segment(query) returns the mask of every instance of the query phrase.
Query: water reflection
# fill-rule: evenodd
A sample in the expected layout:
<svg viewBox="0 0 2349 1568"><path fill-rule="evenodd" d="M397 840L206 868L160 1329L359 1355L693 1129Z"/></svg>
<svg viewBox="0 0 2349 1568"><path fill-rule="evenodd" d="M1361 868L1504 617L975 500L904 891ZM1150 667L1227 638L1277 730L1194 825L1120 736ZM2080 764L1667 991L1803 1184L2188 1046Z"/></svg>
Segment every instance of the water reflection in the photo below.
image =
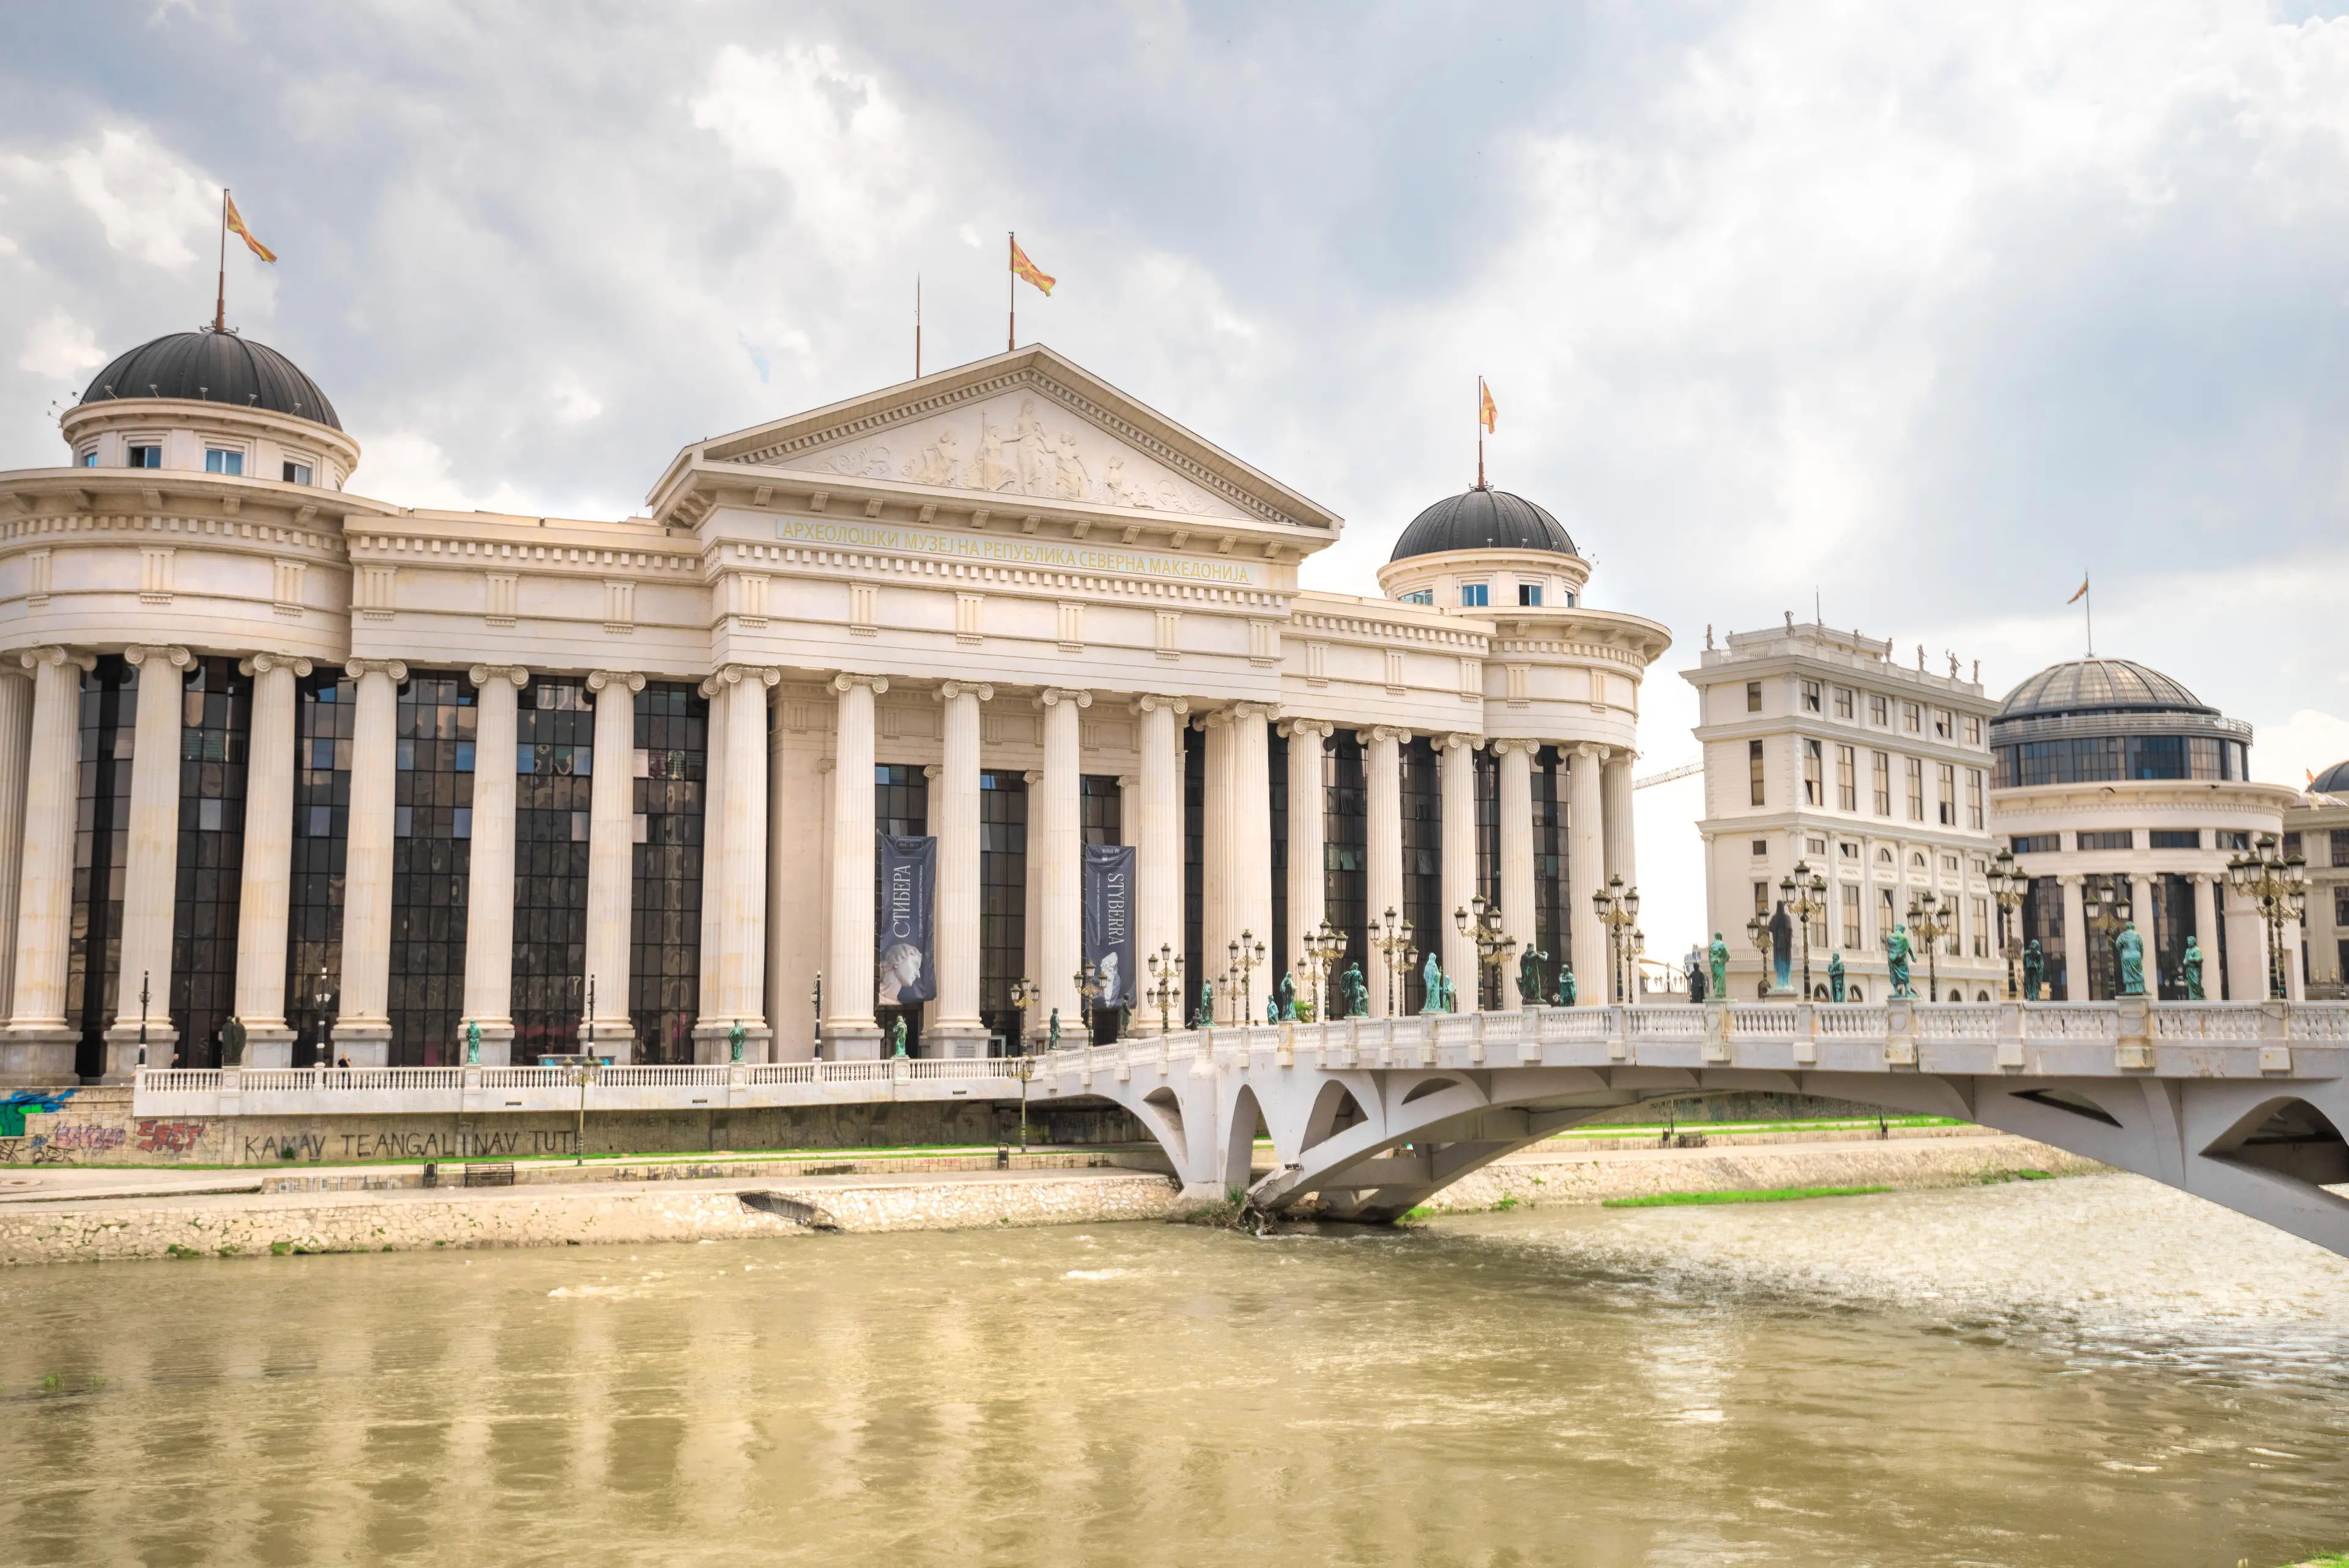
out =
<svg viewBox="0 0 2349 1568"><path fill-rule="evenodd" d="M8 1324L0 1515L11 1561L196 1563L2271 1563L2348 1537L2349 1265L2147 1184L2116 1179L1992 1191L1712 1210L1522 1211L1419 1231L1258 1241L1167 1226L816 1239L654 1248L115 1265L0 1274Z"/></svg>

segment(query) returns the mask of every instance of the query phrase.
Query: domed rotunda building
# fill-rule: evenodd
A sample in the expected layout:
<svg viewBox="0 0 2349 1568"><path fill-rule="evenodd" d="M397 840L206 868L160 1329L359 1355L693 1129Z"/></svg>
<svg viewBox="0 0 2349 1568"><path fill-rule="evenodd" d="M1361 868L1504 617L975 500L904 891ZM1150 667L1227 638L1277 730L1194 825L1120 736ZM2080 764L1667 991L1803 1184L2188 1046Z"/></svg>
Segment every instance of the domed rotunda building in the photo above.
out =
<svg viewBox="0 0 2349 1568"><path fill-rule="evenodd" d="M1141 955L1182 957L1178 1023L1211 981L1218 1022L1261 1013L1282 975L1313 996L1304 937L1328 919L1363 973L1371 1013L1420 1007L1422 970L1389 975L1370 929L1391 908L1455 977L1462 1007L1504 1002L1453 916L1483 894L1511 937L1572 963L1584 1003L1608 1001L1609 950L1588 897L1611 874L1633 882L1630 772L1643 674L1671 639L1656 622L1583 602L1590 566L1542 507L1484 488L1436 504L1408 527L1372 597L1304 588L1299 569L1343 529L1337 514L1040 345L692 442L656 471L639 514L595 520L440 511L357 493L362 452L321 386L282 353L219 329L157 337L109 362L64 419L58 464L0 474L0 1083L120 1082L140 1064L215 1066L241 1027L244 1065L453 1064L477 1024L485 1064L584 1051L622 1062L727 1061L738 1031L748 1062L882 1054L899 1025L914 1055L979 1055L1083 1028L1078 988L1106 853L1121 878L1123 994L1102 999L1097 1028L1157 1028ZM926 904L876 896L907 854L935 869ZM1262 966L1231 970L1244 938Z"/></svg>
<svg viewBox="0 0 2349 1568"><path fill-rule="evenodd" d="M2229 900L2225 867L2261 835L2279 833L2296 792L2249 780L2250 724L2223 715L2172 678L2134 661L2091 657L2050 666L2014 687L1992 719L1992 820L2031 882L2021 913L2021 937L2041 943L2050 995L2059 1001L2105 1000L2117 993L2119 975L2111 940L2131 920L2145 941L2148 975L2165 999L2185 997L2181 963L2190 937L2199 941L2208 999L2257 1000L2266 995L2267 935L2257 911ZM2298 931L2286 932L2286 950L2297 952ZM2300 986L2297 962L2292 965L2293 996Z"/></svg>
<svg viewBox="0 0 2349 1568"><path fill-rule="evenodd" d="M2307 919L2302 947L2303 981L2312 1000L2349 998L2349 759L2313 774L2295 806L2284 817L2283 849L2301 853L2306 860Z"/></svg>

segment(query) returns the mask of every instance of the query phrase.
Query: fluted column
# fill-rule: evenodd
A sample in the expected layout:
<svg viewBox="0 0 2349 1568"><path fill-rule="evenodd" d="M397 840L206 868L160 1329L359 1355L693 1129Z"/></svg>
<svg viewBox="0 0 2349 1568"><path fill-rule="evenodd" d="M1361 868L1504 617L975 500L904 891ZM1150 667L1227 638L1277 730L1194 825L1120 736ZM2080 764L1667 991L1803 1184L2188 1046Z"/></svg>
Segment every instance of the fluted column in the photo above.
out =
<svg viewBox="0 0 2349 1568"><path fill-rule="evenodd" d="M1601 778L1605 873L1609 881L1619 875L1627 888L1637 887L1632 778L1633 753L1620 748L1611 751L1603 763Z"/></svg>
<svg viewBox="0 0 2349 1568"><path fill-rule="evenodd" d="M2218 918L2214 877L2198 872L2191 877L2194 899L2194 937L2203 955L2202 975L2204 996L2210 1000L2220 1000L2225 989L2219 959Z"/></svg>
<svg viewBox="0 0 2349 1568"><path fill-rule="evenodd" d="M630 1006L630 949L634 837L633 807L634 698L646 683L642 673L599 670L589 673L585 684L595 695L594 767L590 795L590 841L585 975L592 1001L588 1019L588 1039L581 1047L621 1064L632 1062L634 1039Z"/></svg>
<svg viewBox="0 0 2349 1568"><path fill-rule="evenodd" d="M18 667L0 670L0 1000L12 996L16 957L14 942L5 939L15 932L23 865L26 802L33 709L33 684Z"/></svg>
<svg viewBox="0 0 2349 1568"><path fill-rule="evenodd" d="M935 922L937 990L933 1028L925 1032L925 1052L941 1055L984 1054L987 1030L981 1019L982 728L980 704L994 698L990 684L947 680L938 690L944 718L942 758L930 822L938 842L938 873Z"/></svg>
<svg viewBox="0 0 2349 1568"><path fill-rule="evenodd" d="M2156 902L2157 877L2149 875L2133 875L2130 879L2131 915L2143 944L2146 995L2158 997L2159 991L2160 963L2158 944L2158 922ZM1938 867L1940 856L1932 857Z"/></svg>
<svg viewBox="0 0 2349 1568"><path fill-rule="evenodd" d="M2065 961L2064 1001L2081 1002L2091 1000L2089 952L2091 940L2085 910L2084 883L2080 874L2059 875L2063 898ZM1906 877L1905 857L1899 867L1899 876ZM1896 911L1899 908L1899 884L1896 884Z"/></svg>
<svg viewBox="0 0 2349 1568"><path fill-rule="evenodd" d="M1535 871L1535 846L1531 777L1533 755L1538 742L1524 740L1496 740L1491 743L1497 759L1497 809L1499 831L1499 895L1504 932L1516 940L1520 953L1537 943L1538 895ZM1505 1003L1515 999L1505 983Z"/></svg>
<svg viewBox="0 0 2349 1568"><path fill-rule="evenodd" d="M390 1030L388 1009L394 860L397 750L397 687L408 678L401 660L354 659L345 665L357 688L354 724L339 1002L331 1047L337 1061L347 1055L354 1066L380 1066L388 1063Z"/></svg>
<svg viewBox="0 0 2349 1568"><path fill-rule="evenodd" d="M1592 897L1606 883L1601 769L1608 748L1584 742L1572 748L1569 774L1568 846L1567 873L1570 940L1568 945L1580 1005L1603 1005L1611 1001L1609 951L1606 930L1593 913Z"/></svg>
<svg viewBox="0 0 2349 1568"><path fill-rule="evenodd" d="M2267 929L2257 905L2246 898L2229 896L2220 917L2225 921L2227 1001L2255 1002L2271 999Z"/></svg>
<svg viewBox="0 0 2349 1568"><path fill-rule="evenodd" d="M706 1064L728 1061L731 1054L726 1037L730 1030L725 977L725 882L729 863L726 843L728 712L732 689L722 668L699 683L698 692L709 702L705 739L701 876L696 1023L693 1033L696 1062Z"/></svg>
<svg viewBox="0 0 2349 1568"><path fill-rule="evenodd" d="M1142 979L1149 976L1148 961L1164 951L1179 957L1185 949L1183 754L1180 726L1189 706L1184 699L1151 694L1138 699L1139 743L1142 759L1138 821L1129 826L1129 841L1136 845L1137 934L1144 961ZM1178 1027L1190 1014L1198 978L1186 974L1167 1013L1171 1027ZM1159 1015L1155 1008L1137 1011L1137 1017L1154 1023Z"/></svg>
<svg viewBox="0 0 2349 1568"><path fill-rule="evenodd" d="M1325 746L1335 727L1328 721L1292 718L1281 726L1288 742L1288 862L1287 900L1288 913L1288 952L1273 955L1275 973L1293 971L1301 995L1311 992L1308 972L1297 962L1306 951L1306 939L1317 930L1326 915L1326 857ZM1361 957L1350 951L1332 973L1333 981L1346 961Z"/></svg>
<svg viewBox="0 0 2349 1568"><path fill-rule="evenodd" d="M34 677L33 720L29 744L12 1008L0 1072L14 1081L52 1082L74 1078L77 1032L67 1025L65 1010L68 967L78 771L78 716L81 676L95 664L95 657L55 646L25 650L16 659Z"/></svg>
<svg viewBox="0 0 2349 1568"><path fill-rule="evenodd" d="M1364 732L1366 805L1366 905L1369 925L1380 927L1388 909L1395 910L1399 920L1407 917L1403 896L1400 774L1400 749L1410 738L1407 732L1381 725ZM1375 946L1362 956L1373 1016L1389 1017L1391 992L1396 1011L1408 1007L1401 975L1392 974L1386 955Z"/></svg>
<svg viewBox="0 0 2349 1568"><path fill-rule="evenodd" d="M1205 733L1201 874L1202 885L1202 973L1191 978L1195 997L1201 981L1214 981L1216 1023L1237 1022L1237 987L1226 977L1231 944L1237 940L1239 926L1235 917L1231 869L1234 808L1232 721L1228 711L1217 711L1195 721Z"/></svg>
<svg viewBox="0 0 2349 1568"><path fill-rule="evenodd" d="M1259 943L1266 949L1263 962L1250 973L1246 993L1250 1023L1265 1017L1265 999L1274 989L1285 961L1273 945L1268 730L1268 710L1261 704L1238 703L1232 706L1232 815L1229 923L1251 951Z"/></svg>
<svg viewBox="0 0 2349 1568"><path fill-rule="evenodd" d="M518 693L530 678L523 667L476 665L468 672L479 693L467 909L467 934L463 1006L467 1022L479 1024L482 1035L481 1058L485 1065L509 1064L512 1035L512 983L518 776Z"/></svg>
<svg viewBox="0 0 2349 1568"><path fill-rule="evenodd" d="M296 739L297 681L312 673L310 660L264 652L242 660L241 670L254 679L252 720L247 755L246 794L239 908L234 1007L247 1036L243 1064L257 1067L290 1066L293 1036L285 1011Z"/></svg>
<svg viewBox="0 0 2349 1568"><path fill-rule="evenodd" d="M842 672L832 682L837 694L829 962L824 983L823 1054L833 1059L871 1058L878 1054L879 1033L875 1018L874 913L875 865L874 774L874 698L888 690L886 678Z"/></svg>
<svg viewBox="0 0 2349 1568"><path fill-rule="evenodd" d="M127 833L123 911L115 1013L107 1031L107 1077L127 1082L139 1064L142 988L147 991L148 1064L170 1067L176 1033L170 1018L172 931L175 907L182 684L180 672L193 661L185 648L129 646L124 659L139 671Z"/></svg>
<svg viewBox="0 0 2349 1568"><path fill-rule="evenodd" d="M723 809L724 877L723 992L728 1022L740 1020L745 1028L747 1060L764 1062L771 1029L765 1015L768 737L768 691L781 681L780 671L771 667L734 666L729 673L740 672L728 701ZM708 867L704 867L704 898L709 896Z"/></svg>
<svg viewBox="0 0 2349 1568"><path fill-rule="evenodd" d="M1040 905L1037 982L1042 998L1035 1023L1048 1026L1051 1012L1060 1012L1063 1042L1073 1043L1081 1033L1075 978L1081 961L1081 822L1080 802L1080 711L1092 704L1091 692L1048 687L1035 701L1043 712L1043 776L1037 794L1031 796L1030 855L1040 854L1037 882Z"/></svg>
<svg viewBox="0 0 2349 1568"><path fill-rule="evenodd" d="M1480 1011L1480 977L1474 938L1461 929L1454 911L1466 908L1477 890L1474 771L1478 737L1454 732L1444 737L1439 744L1442 831L1442 962L1452 981L1460 1012Z"/></svg>

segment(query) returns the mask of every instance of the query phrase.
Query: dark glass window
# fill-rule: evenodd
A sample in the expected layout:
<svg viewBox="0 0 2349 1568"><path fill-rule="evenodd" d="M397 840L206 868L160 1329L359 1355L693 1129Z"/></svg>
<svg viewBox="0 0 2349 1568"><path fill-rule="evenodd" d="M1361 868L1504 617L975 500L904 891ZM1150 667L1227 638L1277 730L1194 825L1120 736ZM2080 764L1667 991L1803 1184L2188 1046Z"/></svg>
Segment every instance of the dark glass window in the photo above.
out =
<svg viewBox="0 0 2349 1568"><path fill-rule="evenodd" d="M2086 994L2067 1000L2106 1001L2114 999L2119 992L2118 958L2114 944L2125 924L2115 912L2116 900L2126 901L2132 898L2131 881L2127 876L2097 874L2083 877L2083 899L2098 902L2097 910L2087 917L2086 944ZM2152 911L2131 909L2131 914L2139 925L2141 934L2152 918Z"/></svg>
<svg viewBox="0 0 2349 1568"><path fill-rule="evenodd" d="M233 1010L252 691L252 682L230 658L201 658L184 673L177 875L170 1015L179 1033L181 1064L195 1067L219 1066L219 1032Z"/></svg>
<svg viewBox="0 0 2349 1568"><path fill-rule="evenodd" d="M128 843L128 817L134 744L138 671L118 656L108 655L80 677L76 850L66 1016L80 1032L76 1071L84 1077L96 1077L105 1072L104 1030L116 1007Z"/></svg>
<svg viewBox="0 0 2349 1568"><path fill-rule="evenodd" d="M2081 832L2076 835L2078 849L2082 851L2105 850L2127 850L2134 847L2133 830L2113 830L2095 832Z"/></svg>
<svg viewBox="0 0 2349 1568"><path fill-rule="evenodd" d="M1486 748L1471 753L1475 853L1475 892L1483 896L1491 908L1499 903L1497 769L1498 759ZM1475 979L1485 1007L1502 1006L1498 977L1493 971L1481 965ZM1444 912L1451 919L1453 911Z"/></svg>
<svg viewBox="0 0 2349 1568"><path fill-rule="evenodd" d="M1361 964L1366 980L1370 974L1367 895L1367 799L1364 750L1357 732L1340 731L1326 742L1324 758L1325 820L1325 901L1330 923L1347 936L1347 947L1331 973L1332 984L1350 964Z"/></svg>
<svg viewBox="0 0 2349 1568"><path fill-rule="evenodd" d="M298 684L285 1002L287 1023L295 1030L294 1064L316 1065L326 1044L339 991L356 683L322 671Z"/></svg>
<svg viewBox="0 0 2349 1568"><path fill-rule="evenodd" d="M2061 848L2061 835L2054 833L2047 834L2012 836L2009 841L2011 849L2014 854L2048 853L2059 852Z"/></svg>
<svg viewBox="0 0 2349 1568"><path fill-rule="evenodd" d="M1080 775L1080 804L1081 842L1086 845L1116 846L1123 843L1122 793L1117 775ZM1113 1043L1119 1036L1119 1018L1114 1010L1104 1009L1095 1015L1092 1033L1097 1044Z"/></svg>
<svg viewBox="0 0 2349 1568"><path fill-rule="evenodd" d="M1566 961L1565 954L1572 911L1567 908L1566 853L1567 842L1559 786L1563 779L1562 763L1555 749L1545 747L1535 756L1531 780L1533 796L1536 905L1535 945L1549 958L1539 966L1546 995L1554 993L1556 975Z"/></svg>
<svg viewBox="0 0 2349 1568"><path fill-rule="evenodd" d="M1258 975L1264 996L1277 997L1279 978L1287 973L1299 994L1310 997L1310 986L1297 963L1299 954L1292 940L1288 911L1288 871L1289 863L1288 739L1274 731L1268 736L1268 805L1271 854L1271 932L1265 935L1268 945L1266 966Z"/></svg>
<svg viewBox="0 0 2349 1568"><path fill-rule="evenodd" d="M919 765L885 764L874 768L874 816L877 834L902 836L927 836L927 776ZM876 1016L886 1052L894 1023L902 1017L906 1026L908 1054L918 1054L923 1006L918 1004L876 1007ZM881 875L876 855L874 888L874 931L885 930Z"/></svg>
<svg viewBox="0 0 2349 1568"><path fill-rule="evenodd" d="M2021 914L2021 935L2023 942L2039 941L2044 964L2042 1000L2075 1000L2066 992L2064 916L2061 882L2054 877L2042 877L2030 879Z"/></svg>
<svg viewBox="0 0 2349 1568"><path fill-rule="evenodd" d="M1201 986L1207 974L1203 966L1204 931L1204 819L1206 784L1205 732L1186 726L1183 732L1185 866L1184 938L1185 999L1179 1011L1186 1021L1196 1016Z"/></svg>
<svg viewBox="0 0 2349 1568"><path fill-rule="evenodd" d="M512 1060L520 1065L575 1050L585 998L584 979L595 699L578 680L536 679L519 694L513 951L512 1002L515 1032Z"/></svg>
<svg viewBox="0 0 2349 1568"><path fill-rule="evenodd" d="M980 799L980 949L982 1018L994 1040L1007 1042L1015 1054L1022 1049L1019 1015L1012 1002L1012 985L1025 975L1028 788L1021 772L982 772Z"/></svg>
<svg viewBox="0 0 2349 1568"><path fill-rule="evenodd" d="M1402 851L1403 917L1413 922L1420 957L1404 978L1405 1012L1415 1014L1423 1010L1424 999L1424 959L1429 951L1440 952L1448 913L1442 909L1442 836L1441 797L1437 758L1431 742L1418 737L1401 749L1401 805Z"/></svg>
<svg viewBox="0 0 2349 1568"><path fill-rule="evenodd" d="M641 1061L688 1064L696 1059L692 1033L698 1018L709 704L688 683L651 682L634 697L630 1015Z"/></svg>
<svg viewBox="0 0 2349 1568"><path fill-rule="evenodd" d="M2156 849L2199 849L2200 846L2200 830L2184 829L2153 829L2149 831L2149 847Z"/></svg>
<svg viewBox="0 0 2349 1568"><path fill-rule="evenodd" d="M476 690L462 673L414 673L399 691L396 715L397 754L392 926L389 979L390 1062L396 1065L439 1065L460 1062L472 799L478 711Z"/></svg>
<svg viewBox="0 0 2349 1568"><path fill-rule="evenodd" d="M2162 872L2149 878L2154 909L2137 912L2137 924L2146 944L2149 986L2161 1000L2185 1001L2184 963L2187 939L2196 931L2193 884L2185 877ZM2210 980L2206 955L2205 974L2206 994Z"/></svg>

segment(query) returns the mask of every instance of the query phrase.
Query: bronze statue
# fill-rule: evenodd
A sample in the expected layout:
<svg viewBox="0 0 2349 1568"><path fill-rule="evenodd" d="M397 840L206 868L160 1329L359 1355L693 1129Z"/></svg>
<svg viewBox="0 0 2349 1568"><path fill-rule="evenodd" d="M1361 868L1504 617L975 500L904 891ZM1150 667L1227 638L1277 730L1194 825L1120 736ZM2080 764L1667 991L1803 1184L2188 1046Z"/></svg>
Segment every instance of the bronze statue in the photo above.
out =
<svg viewBox="0 0 2349 1568"><path fill-rule="evenodd" d="M1528 946L1522 954L1516 981L1521 1004L1539 1004L1544 998L1540 965L1549 958L1548 954Z"/></svg>
<svg viewBox="0 0 2349 1568"><path fill-rule="evenodd" d="M1768 923L1774 980L1773 993L1784 993L1791 988L1791 971L1793 960L1794 924L1783 899L1776 903Z"/></svg>
<svg viewBox="0 0 2349 1568"><path fill-rule="evenodd" d="M892 1027L893 1057L904 1059L906 1055L906 1032L905 1019L902 1014L894 1020ZM738 1020L730 1036L734 1061L741 1061L741 1027ZM1053 1039L1056 1045L1058 1039L1058 1016L1056 1009L1053 1014Z"/></svg>
<svg viewBox="0 0 2349 1568"><path fill-rule="evenodd" d="M221 1062L223 1066L240 1066L247 1040L247 1031L238 1017L232 1015L220 1031L221 1051Z"/></svg>
<svg viewBox="0 0 2349 1568"><path fill-rule="evenodd" d="M1558 1005L1571 1007L1578 1004L1578 982L1571 969L1567 963L1561 963L1557 990L1555 999Z"/></svg>
<svg viewBox="0 0 2349 1568"><path fill-rule="evenodd" d="M730 1061L736 1064L743 1064L745 1057L746 1032L740 1019L736 1019L729 1032ZM901 1017L897 1022L896 1034L898 1042L897 1054L904 1055L903 1040L904 1024Z"/></svg>
<svg viewBox="0 0 2349 1568"><path fill-rule="evenodd" d="M1291 974L1284 971L1279 980L1277 990L1277 1008L1269 1022L1294 1021L1296 1017L1295 1002L1295 988Z"/></svg>
<svg viewBox="0 0 2349 1568"><path fill-rule="evenodd" d="M481 1033L478 1019L468 1022L466 1032L466 1065L480 1065Z"/></svg>
<svg viewBox="0 0 2349 1568"><path fill-rule="evenodd" d="M1914 999L1910 982L1911 945L1904 924L1898 923L1885 940L1891 993L1895 999Z"/></svg>
<svg viewBox="0 0 2349 1568"><path fill-rule="evenodd" d="M1844 1002L1847 999L1847 979L1846 969L1838 951L1831 952L1828 967L1829 992L1831 1000L1836 1002Z"/></svg>
<svg viewBox="0 0 2349 1568"><path fill-rule="evenodd" d="M1435 953L1432 950L1426 956L1423 971L1423 1012L1442 1012L1449 1010L1445 1003L1448 988L1443 969Z"/></svg>
<svg viewBox="0 0 2349 1568"><path fill-rule="evenodd" d="M1193 1024L1194 1029L1211 1029L1214 1025L1214 982L1210 980L1202 981L1199 993L1198 1010Z"/></svg>
<svg viewBox="0 0 2349 1568"><path fill-rule="evenodd" d="M2132 920L2113 939L2120 971L2120 994L2127 996L2141 996L2146 994L2144 967L2144 943Z"/></svg>
<svg viewBox="0 0 2349 1568"><path fill-rule="evenodd" d="M1344 1016L1359 1018L1368 1016L1368 994L1366 980L1358 962L1350 962L1342 978L1341 992L1344 1001Z"/></svg>
<svg viewBox="0 0 2349 1568"><path fill-rule="evenodd" d="M2188 1001L2206 1001L2202 973L2204 963L2204 956L2196 935L2189 935L2185 952L2181 961L2181 972Z"/></svg>
<svg viewBox="0 0 2349 1568"><path fill-rule="evenodd" d="M1721 932L1715 931L1707 949L1711 992L1721 998L1727 999L1726 971L1729 961L1729 950Z"/></svg>
<svg viewBox="0 0 2349 1568"><path fill-rule="evenodd" d="M2040 1000L2040 992L2045 972L2045 957L2038 939L2034 938L2026 943L2022 961L2023 1000L2034 1002Z"/></svg>
<svg viewBox="0 0 2349 1568"><path fill-rule="evenodd" d="M1061 1022L1058 1008L1050 1010L1049 1021L1049 1040L1048 1048L1055 1050L1059 1049L1061 1035ZM903 1020L898 1020L898 1033L899 1044L896 1054L904 1055L902 1042Z"/></svg>

